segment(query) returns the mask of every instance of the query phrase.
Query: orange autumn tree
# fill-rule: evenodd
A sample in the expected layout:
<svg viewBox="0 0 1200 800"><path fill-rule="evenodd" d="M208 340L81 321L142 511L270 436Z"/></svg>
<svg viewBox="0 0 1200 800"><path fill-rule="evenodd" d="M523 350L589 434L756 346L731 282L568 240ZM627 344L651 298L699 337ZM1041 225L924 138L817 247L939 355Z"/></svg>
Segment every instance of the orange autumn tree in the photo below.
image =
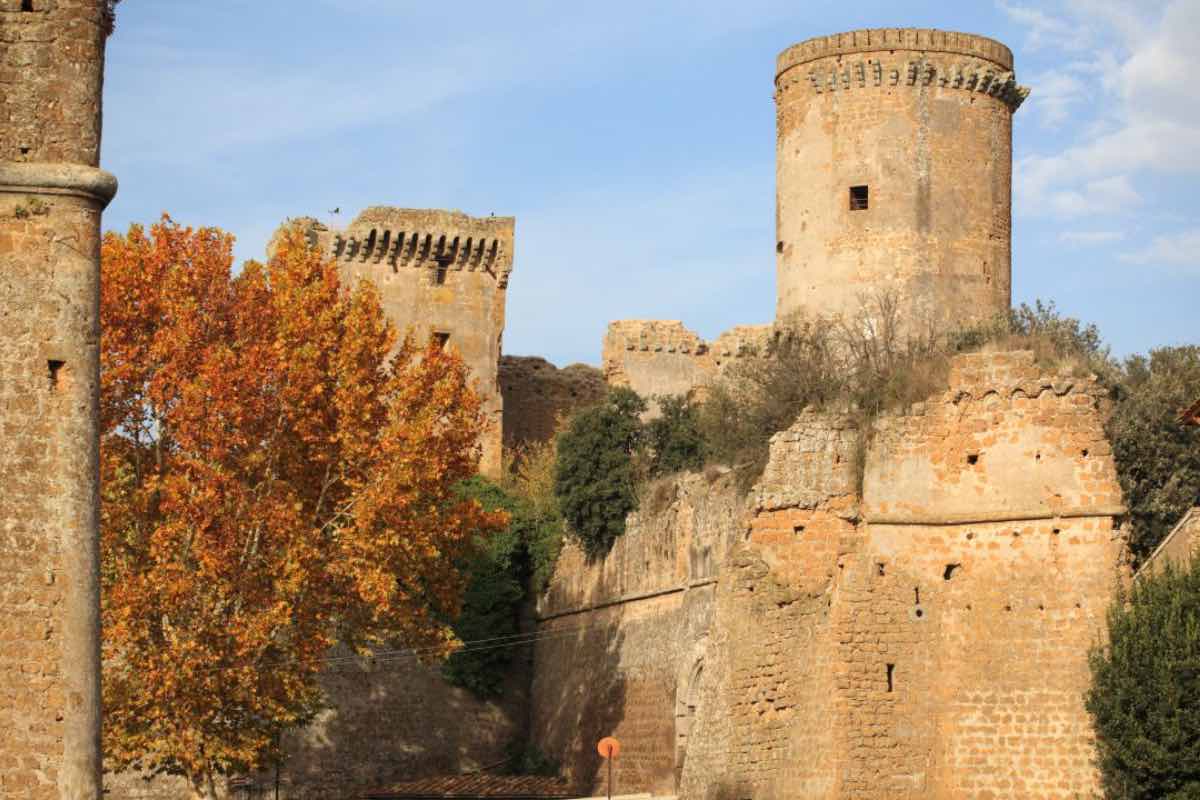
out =
<svg viewBox="0 0 1200 800"><path fill-rule="evenodd" d="M101 305L102 553L106 767L183 775L199 798L214 795L217 776L262 766L282 729L305 722L321 705L317 674L335 642L362 649L386 643L443 655L456 644L445 623L458 612L464 580L456 567L475 535L500 528L507 520L456 494L455 483L476 473L483 416L463 362L451 354L396 338L371 283L343 287L335 265L310 248L298 226L285 229L268 264L249 263L232 275L232 237L218 230L183 228L165 217L147 233L139 225L103 239Z"/></svg>

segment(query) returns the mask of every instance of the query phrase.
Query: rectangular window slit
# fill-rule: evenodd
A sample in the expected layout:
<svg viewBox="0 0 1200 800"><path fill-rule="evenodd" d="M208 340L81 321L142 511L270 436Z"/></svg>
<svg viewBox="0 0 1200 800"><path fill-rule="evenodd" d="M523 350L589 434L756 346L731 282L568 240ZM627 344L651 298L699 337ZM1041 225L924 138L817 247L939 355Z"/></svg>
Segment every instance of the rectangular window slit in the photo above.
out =
<svg viewBox="0 0 1200 800"><path fill-rule="evenodd" d="M436 285L444 285L447 277L448 267L444 264L439 264L436 270L435 277L435 281Z"/></svg>
<svg viewBox="0 0 1200 800"><path fill-rule="evenodd" d="M850 210L864 210L868 209L868 186L862 185L860 186L854 186L850 187Z"/></svg>
<svg viewBox="0 0 1200 800"><path fill-rule="evenodd" d="M887 690L890 694L894 689L894 672L895 664L889 663L886 666L886 670Z"/></svg>
<svg viewBox="0 0 1200 800"><path fill-rule="evenodd" d="M34 12L33 0L21 0L21 12Z"/></svg>
<svg viewBox="0 0 1200 800"><path fill-rule="evenodd" d="M59 386L60 373L65 364L65 361L52 359L47 361L48 371L48 376L49 386L51 390L56 390Z"/></svg>

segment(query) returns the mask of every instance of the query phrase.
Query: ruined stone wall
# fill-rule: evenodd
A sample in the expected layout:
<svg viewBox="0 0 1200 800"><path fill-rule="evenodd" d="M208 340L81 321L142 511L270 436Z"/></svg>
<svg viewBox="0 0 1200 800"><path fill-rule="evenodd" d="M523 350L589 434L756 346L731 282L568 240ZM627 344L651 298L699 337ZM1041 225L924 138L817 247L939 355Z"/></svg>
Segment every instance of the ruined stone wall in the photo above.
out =
<svg viewBox="0 0 1200 800"><path fill-rule="evenodd" d="M960 357L953 366L949 391L900 415L879 420L867 449L862 499L855 498L855 450L848 423L808 416L772 443L772 465L760 483L749 543L735 550L722 574L708 650L712 667L702 687L696 729L682 778L681 797L1065 798L1096 793L1090 725L1082 700L1089 681L1087 651L1104 633L1104 613L1119 584L1127 578L1125 540L1113 521L1123 511L1111 453L1102 431L1098 389L1091 380L1066 376L1042 377L1029 352Z"/></svg>
<svg viewBox="0 0 1200 800"><path fill-rule="evenodd" d="M739 325L708 343L677 321L622 320L610 323L603 343L601 368L609 385L630 387L643 397L685 395L711 384L736 360L764 353L773 335L772 325Z"/></svg>
<svg viewBox="0 0 1200 800"><path fill-rule="evenodd" d="M330 230L316 224L310 228L320 247L338 261L344 280L369 279L379 287L383 308L389 319L403 332L411 326L417 337L439 336L447 347L460 354L476 379L490 426L483 439L482 473L493 476L500 474L503 402L497 377L505 319L506 290L513 265L514 221L513 217L471 217L456 211L405 209L379 206L366 209L344 230Z"/></svg>
<svg viewBox="0 0 1200 800"><path fill-rule="evenodd" d="M905 322L924 319L949 325L1007 310L1011 292L1011 117L1029 91L1014 82L1012 53L997 41L969 34L919 29L872 29L810 39L781 52L777 65L777 319L799 311L809 316L855 315L863 298L886 292L897 296ZM857 208L850 187L866 187L865 208Z"/></svg>
<svg viewBox="0 0 1200 800"><path fill-rule="evenodd" d="M527 726L529 654L525 648L514 657L514 666L500 698L483 701L468 691L448 684L442 679L439 665L422 665L410 657L383 656L365 660L340 649L331 654L335 660L320 678L329 704L310 725L285 735L283 746L285 758L279 770L280 800L321 800L332 797L355 797L406 780L468 772L503 762L510 744L523 738ZM149 781L134 773L106 776L105 785L111 796L125 800L191 800L185 780L165 775ZM275 774L273 768L248 777L255 797L273 797ZM240 793L221 785L222 797L239 798Z"/></svg>
<svg viewBox="0 0 1200 800"><path fill-rule="evenodd" d="M601 792L605 778L594 745L602 736L615 735L623 744L616 766L614 795L642 791L672 794L688 738L688 727L696 706L692 696L702 674L705 637L710 621L714 583L726 552L743 533L742 506L730 476L689 476L670 485L671 498L657 513L634 514L626 531L605 558L589 563L580 549L570 544L563 551L549 589L539 603L531 718L531 738L549 755L562 761L564 772L581 793Z"/></svg>
<svg viewBox="0 0 1200 800"><path fill-rule="evenodd" d="M582 364L573 364L560 369L541 357L502 356L499 367L499 380L503 403L503 443L506 450L515 450L528 443L548 441L555 433L558 420L577 409L600 402L605 397L608 388L602 373L594 367Z"/></svg>
<svg viewBox="0 0 1200 800"><path fill-rule="evenodd" d="M117 190L114 178L98 169L100 110L107 12L103 0L4 0L0 5L0 442L0 719L0 796L14 800L100 797L100 741L98 531L99 212Z"/></svg>

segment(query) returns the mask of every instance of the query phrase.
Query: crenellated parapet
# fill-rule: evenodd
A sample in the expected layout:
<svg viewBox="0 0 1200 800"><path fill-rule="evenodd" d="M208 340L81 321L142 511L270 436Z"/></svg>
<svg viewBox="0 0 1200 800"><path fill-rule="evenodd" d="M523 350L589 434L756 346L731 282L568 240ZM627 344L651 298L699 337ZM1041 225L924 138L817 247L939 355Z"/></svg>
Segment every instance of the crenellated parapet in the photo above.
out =
<svg viewBox="0 0 1200 800"><path fill-rule="evenodd" d="M514 217L474 218L456 211L444 211L374 207L362 212L348 228L329 232L327 245L330 256L340 262L385 264L397 271L402 268L446 269L485 272L494 276L500 288L506 288L512 269L513 257Z"/></svg>
<svg viewBox="0 0 1200 800"><path fill-rule="evenodd" d="M991 96L1003 102L1014 112L1030 94L1030 88L1017 84L1014 73L969 63L944 66L921 60L890 62L870 58L859 61L842 61L803 72L799 69L777 77L777 89L782 92L790 90L799 84L807 84L817 94L821 94L870 87L935 87L960 90Z"/></svg>

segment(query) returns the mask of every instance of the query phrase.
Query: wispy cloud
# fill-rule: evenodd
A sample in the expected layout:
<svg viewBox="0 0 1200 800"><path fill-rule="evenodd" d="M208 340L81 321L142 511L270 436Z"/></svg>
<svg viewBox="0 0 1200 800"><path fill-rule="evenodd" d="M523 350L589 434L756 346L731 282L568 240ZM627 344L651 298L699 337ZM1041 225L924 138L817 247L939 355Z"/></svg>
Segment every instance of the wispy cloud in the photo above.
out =
<svg viewBox="0 0 1200 800"><path fill-rule="evenodd" d="M1058 239L1061 243L1075 247L1089 247L1112 243L1124 239L1124 232L1118 231L1102 230L1104 231L1066 231L1059 234Z"/></svg>
<svg viewBox="0 0 1200 800"><path fill-rule="evenodd" d="M1185 272L1200 274L1200 228L1193 228L1171 234L1154 237L1149 245L1141 249L1125 253L1120 256L1121 260L1135 264L1173 268L1183 268Z"/></svg>

